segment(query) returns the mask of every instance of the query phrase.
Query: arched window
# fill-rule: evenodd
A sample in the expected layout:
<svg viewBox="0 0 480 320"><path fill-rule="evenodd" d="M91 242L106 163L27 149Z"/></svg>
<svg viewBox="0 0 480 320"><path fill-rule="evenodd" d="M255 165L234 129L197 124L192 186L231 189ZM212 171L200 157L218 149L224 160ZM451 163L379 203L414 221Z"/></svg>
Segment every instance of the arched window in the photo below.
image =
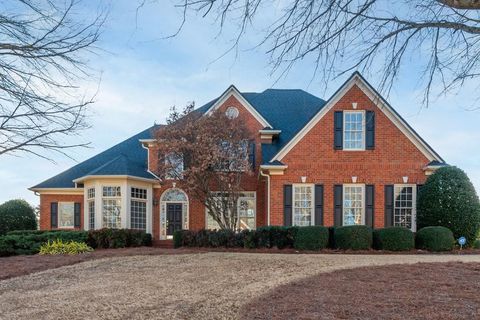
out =
<svg viewBox="0 0 480 320"><path fill-rule="evenodd" d="M188 201L187 198L186 194L181 190L179 189L170 189L166 191L162 194L161 201L175 201L184 202Z"/></svg>

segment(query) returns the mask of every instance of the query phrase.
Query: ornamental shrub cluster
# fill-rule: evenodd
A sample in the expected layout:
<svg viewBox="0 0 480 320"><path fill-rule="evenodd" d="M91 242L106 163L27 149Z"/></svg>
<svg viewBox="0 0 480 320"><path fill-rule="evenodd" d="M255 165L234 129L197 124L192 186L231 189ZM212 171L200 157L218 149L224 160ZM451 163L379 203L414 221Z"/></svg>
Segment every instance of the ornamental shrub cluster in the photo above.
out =
<svg viewBox="0 0 480 320"><path fill-rule="evenodd" d="M41 255L48 255L69 254L71 255L85 253L93 251L93 249L84 242L79 242L73 241L65 242L59 239L53 241L49 241L41 246L39 253Z"/></svg>
<svg viewBox="0 0 480 320"><path fill-rule="evenodd" d="M10 231L17 230L35 230L37 227L37 222L35 214L34 209L29 203L24 200L17 199L8 201L0 205L0 236L4 235Z"/></svg>
<svg viewBox="0 0 480 320"><path fill-rule="evenodd" d="M282 227L276 226L260 228L256 230L244 230L240 232L236 232L225 230L202 230L198 231L184 230L175 231L173 238L175 247L207 247L246 248L250 249L261 248L294 248L298 250L321 250L327 248L346 250L367 250L372 249L391 251L408 251L414 249L416 243L418 249L433 251L453 250L454 246L454 240L451 231L443 227L430 227L419 230L416 238L412 230L402 227L391 227L373 230L369 226L358 225L354 226L330 227L317 226L301 227Z"/></svg>
<svg viewBox="0 0 480 320"><path fill-rule="evenodd" d="M151 235L139 230L119 229L99 229L101 230L81 231L66 231L62 230L48 231L29 230L21 231L12 231L4 236L0 236L0 256L23 255L39 254L41 246L48 242L57 241L61 241L65 243L73 241L80 243L84 243L90 247L95 248L115 248L145 246L150 246L152 242Z"/></svg>

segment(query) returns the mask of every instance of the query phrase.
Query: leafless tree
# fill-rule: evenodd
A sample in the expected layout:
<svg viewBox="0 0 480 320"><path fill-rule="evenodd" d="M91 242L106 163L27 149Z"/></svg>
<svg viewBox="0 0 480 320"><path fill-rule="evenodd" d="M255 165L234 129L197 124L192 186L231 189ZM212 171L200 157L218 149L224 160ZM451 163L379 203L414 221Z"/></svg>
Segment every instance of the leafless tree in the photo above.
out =
<svg viewBox="0 0 480 320"><path fill-rule="evenodd" d="M172 179L194 199L204 204L208 210L209 215L217 222L221 229L234 230L238 228L239 215L238 208L238 200L243 190L242 185L245 177L252 174L252 166L249 156L248 132L243 121L238 118L230 119L222 112L216 111L209 115L205 116L193 110L193 103L181 111L173 108L166 125L160 128L156 134L157 142L158 163L156 174L162 179Z"/></svg>
<svg viewBox="0 0 480 320"><path fill-rule="evenodd" d="M236 26L232 49L237 48L242 37L252 28L263 35L257 46L264 48L270 57L273 72L282 75L289 71L294 64L308 57L316 61L313 76L320 76L327 84L331 79L353 70L381 74L380 89L388 94L394 82L406 65L411 65L407 71L418 70L417 74L408 77L418 77L419 87L424 89L424 103L428 105L430 97L455 89L460 89L468 80L475 84L480 72L479 62L480 50L480 0L401 0L397 1L377 0L288 0L284 1L268 0L178 0L178 5L183 11L182 27L191 11L196 12L207 18L212 17L222 31L227 23ZM273 16L273 22L264 27L263 18Z"/></svg>
<svg viewBox="0 0 480 320"><path fill-rule="evenodd" d="M96 50L95 44L99 37L101 27L105 19L105 12L99 11L97 16L86 18L78 14L79 1L75 0L58 1L50 0L14 0L2 2L0 16L0 155L24 152L51 159L48 151L54 151L64 154L66 149L86 145L78 142L69 143L64 140L70 136L74 136L87 127L86 116L87 106L93 102L93 94L80 93L79 84L89 79L91 70L87 65L87 56Z"/></svg>

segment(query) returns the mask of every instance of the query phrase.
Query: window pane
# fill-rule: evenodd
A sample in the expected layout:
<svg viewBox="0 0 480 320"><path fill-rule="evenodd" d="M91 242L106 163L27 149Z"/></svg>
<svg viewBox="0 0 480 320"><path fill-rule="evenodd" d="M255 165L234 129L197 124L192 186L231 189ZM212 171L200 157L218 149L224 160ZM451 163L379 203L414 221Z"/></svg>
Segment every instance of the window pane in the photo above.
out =
<svg viewBox="0 0 480 320"><path fill-rule="evenodd" d="M146 203L147 202L143 201L132 200L131 203L131 228L134 229L146 230Z"/></svg>
<svg viewBox="0 0 480 320"><path fill-rule="evenodd" d="M352 225L363 224L363 186L344 186L343 205L343 225Z"/></svg>
<svg viewBox="0 0 480 320"><path fill-rule="evenodd" d="M73 202L69 202L67 203L59 203L58 206L58 227L61 228L70 228L74 227L74 204Z"/></svg>
<svg viewBox="0 0 480 320"><path fill-rule="evenodd" d="M103 197L120 197L121 195L121 191L119 186L104 186L102 190L103 191L102 193Z"/></svg>
<svg viewBox="0 0 480 320"><path fill-rule="evenodd" d="M356 111L344 111L344 149L364 149L364 113Z"/></svg>
<svg viewBox="0 0 480 320"><path fill-rule="evenodd" d="M400 226L412 229L412 221L414 205L413 196L414 188L413 186L409 186L395 185L395 190L394 213L394 226Z"/></svg>
<svg viewBox="0 0 480 320"><path fill-rule="evenodd" d="M103 219L102 223L103 227L108 228L121 228L121 215L120 217L121 209L121 204L119 199L104 199L102 202L102 213Z"/></svg>
<svg viewBox="0 0 480 320"><path fill-rule="evenodd" d="M136 188L131 188L131 196L132 198L143 199L147 199L147 191L146 189Z"/></svg>
<svg viewBox="0 0 480 320"><path fill-rule="evenodd" d="M295 200L293 204L293 225L300 226L307 226L311 225L311 221L313 209L313 200L312 202L313 187L311 186L297 185L299 186L294 186L294 198Z"/></svg>
<svg viewBox="0 0 480 320"><path fill-rule="evenodd" d="M89 225L89 229L91 229L91 230L95 229L95 201L89 201L88 203L88 207Z"/></svg>

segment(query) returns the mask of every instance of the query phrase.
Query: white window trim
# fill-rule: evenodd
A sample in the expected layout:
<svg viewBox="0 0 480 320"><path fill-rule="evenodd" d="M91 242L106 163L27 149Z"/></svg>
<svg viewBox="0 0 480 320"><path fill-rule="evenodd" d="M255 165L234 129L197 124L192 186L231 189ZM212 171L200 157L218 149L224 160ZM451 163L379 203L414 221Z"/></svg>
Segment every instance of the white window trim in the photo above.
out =
<svg viewBox="0 0 480 320"><path fill-rule="evenodd" d="M104 209L103 200L119 200L120 204L120 227L117 229L126 228L125 223L126 223L125 219L126 219L124 212L128 209L123 207L126 205L125 201L128 197L128 194L126 194L125 189L121 184L116 184L113 183L109 184L101 184L100 187L100 216L101 220L99 221L100 225L100 228L112 228L104 225ZM120 196L104 196L103 191L103 187L120 187Z"/></svg>
<svg viewBox="0 0 480 320"><path fill-rule="evenodd" d="M292 226L295 226L295 187L310 187L311 189L312 198L311 205L311 215L310 226L314 226L315 224L315 189L314 184L301 183L299 184L292 184Z"/></svg>
<svg viewBox="0 0 480 320"><path fill-rule="evenodd" d="M149 221L148 223L149 207L149 195L148 188L144 186L129 185L129 202L128 213L129 211L128 218L128 226L133 229L133 227L131 223L132 215L132 209L131 211L133 201L141 202L145 203L145 230L142 231L144 231L148 233ZM145 194L146 198L141 198L133 197L132 194L132 190L134 189L138 189L145 190ZM137 230L141 230L143 229L135 229Z"/></svg>
<svg viewBox="0 0 480 320"><path fill-rule="evenodd" d="M75 203L70 201L65 201L63 202L58 202L57 217L57 228L60 229L74 229L75 227ZM60 206L63 204L73 204L73 225L71 226L60 226Z"/></svg>
<svg viewBox="0 0 480 320"><path fill-rule="evenodd" d="M412 187L412 202L413 206L412 211L412 225L410 230L414 232L416 232L416 224L417 204L417 185L415 184L394 184L394 188L393 197L394 195L393 204L393 214L395 217L395 210L396 206L395 205L396 195L396 191L397 187ZM392 225L395 226L394 216L393 218Z"/></svg>
<svg viewBox="0 0 480 320"><path fill-rule="evenodd" d="M342 197L342 226L345 226L344 211L344 207L345 191L346 187L361 187L362 189L362 223L356 225L365 225L366 213L366 201L365 184L343 184Z"/></svg>
<svg viewBox="0 0 480 320"><path fill-rule="evenodd" d="M254 221L255 227L254 231L257 227L257 216L258 212L257 207L257 192L255 191L244 191L240 192L243 193L247 194L249 193L253 194L253 197L242 197L242 196L238 198L237 207L237 212L239 212L239 202L241 198L254 199L255 203L255 214ZM205 207L205 229L208 229L208 219L209 215L208 212L208 208ZM239 228L240 222L240 216L237 218L239 218L237 222L238 226L236 227Z"/></svg>
<svg viewBox="0 0 480 320"><path fill-rule="evenodd" d="M342 138L343 147L342 149L346 151L365 151L366 149L366 118L365 120L366 115L365 110L344 110L343 113L343 127ZM346 120L346 114L358 114L358 113L362 114L362 147L360 148L345 148L346 143L345 142L346 134L345 136L346 124L345 126Z"/></svg>

